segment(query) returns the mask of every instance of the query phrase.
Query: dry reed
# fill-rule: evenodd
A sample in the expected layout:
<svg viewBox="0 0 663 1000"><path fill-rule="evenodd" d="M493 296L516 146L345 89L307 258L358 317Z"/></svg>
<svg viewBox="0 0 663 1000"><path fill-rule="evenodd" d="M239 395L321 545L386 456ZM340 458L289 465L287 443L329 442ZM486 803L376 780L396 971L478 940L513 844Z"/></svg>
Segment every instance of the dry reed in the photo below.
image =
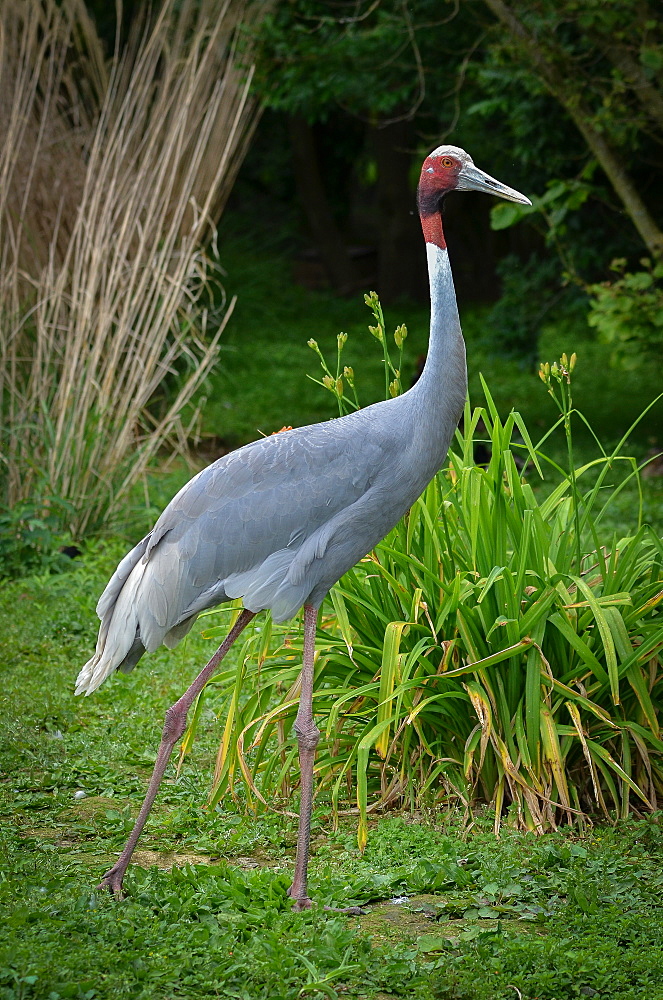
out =
<svg viewBox="0 0 663 1000"><path fill-rule="evenodd" d="M245 0L164 1L157 18L136 28L122 56L105 63L102 47L81 0L25 0L0 10L0 281L0 410L4 424L0 448L0 476L7 505L34 495L66 499L74 510L68 527L77 535L114 517L156 453L165 444L184 440L181 414L216 359L218 340L234 303L221 303L222 320L208 338L205 289L219 267L207 250L258 115L249 91L251 72L237 55L238 28L260 7ZM154 394L170 375L171 392L157 406Z"/></svg>

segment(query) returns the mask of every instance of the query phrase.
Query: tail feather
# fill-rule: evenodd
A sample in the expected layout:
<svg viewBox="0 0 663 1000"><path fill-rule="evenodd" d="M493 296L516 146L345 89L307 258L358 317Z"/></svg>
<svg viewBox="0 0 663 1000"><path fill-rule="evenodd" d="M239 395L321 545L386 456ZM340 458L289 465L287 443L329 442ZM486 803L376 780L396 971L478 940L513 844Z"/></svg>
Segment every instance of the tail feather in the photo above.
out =
<svg viewBox="0 0 663 1000"><path fill-rule="evenodd" d="M136 592L145 570L145 564L140 561L147 546L147 539L143 539L121 562L102 595L98 604L98 612L101 618L101 624L95 652L82 668L76 682L75 694L92 694L112 672L122 668L126 673L133 668L145 651L145 647L141 641L136 610Z"/></svg>
<svg viewBox="0 0 663 1000"><path fill-rule="evenodd" d="M198 617L198 614L194 614L174 626L164 635L163 642L166 647L173 648L188 634Z"/></svg>
<svg viewBox="0 0 663 1000"><path fill-rule="evenodd" d="M152 532L150 532L121 560L99 599L96 609L98 617L103 621L111 613L124 584L147 549Z"/></svg>
<svg viewBox="0 0 663 1000"><path fill-rule="evenodd" d="M145 647L141 641L139 636L137 635L127 655L122 662L118 665L117 669L123 673L130 673L137 664L146 651Z"/></svg>

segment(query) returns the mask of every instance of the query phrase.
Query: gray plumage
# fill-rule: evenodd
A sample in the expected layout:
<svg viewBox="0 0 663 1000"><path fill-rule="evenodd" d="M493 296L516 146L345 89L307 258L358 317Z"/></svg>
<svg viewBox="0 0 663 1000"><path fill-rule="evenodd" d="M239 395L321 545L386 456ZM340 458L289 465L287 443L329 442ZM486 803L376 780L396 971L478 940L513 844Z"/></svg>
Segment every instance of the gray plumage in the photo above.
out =
<svg viewBox="0 0 663 1000"><path fill-rule="evenodd" d="M447 185L485 190L523 202L527 199L477 170L465 152L449 145L436 150L425 162L419 192L421 217L426 237L431 294L431 331L427 360L420 380L405 394L343 417L263 438L225 456L195 476L171 501L150 533L121 561L96 607L101 621L97 650L78 675L76 693L92 693L114 669L131 670L145 650L153 651L162 643L172 647L186 634L201 611L238 597L249 611L269 609L277 623L289 619L306 603L317 609L332 585L382 539L417 498L442 465L466 396L465 353L450 267L439 218L440 181L434 174L450 155L455 165Z"/></svg>
<svg viewBox="0 0 663 1000"><path fill-rule="evenodd" d="M458 390L453 400L445 400L446 419L427 404L422 380L399 399L379 403L342 418L283 432L254 442L223 457L193 478L173 499L150 532L122 561L98 602L97 611L102 621L97 650L78 677L77 692L92 693L113 669L131 669L145 650L152 651L163 643L172 647L186 634L201 611L239 596L252 612L269 608L277 623L292 617L305 602L318 607L330 587L387 533L419 495L444 461L450 437L461 413L465 392L464 353L458 352Z"/></svg>

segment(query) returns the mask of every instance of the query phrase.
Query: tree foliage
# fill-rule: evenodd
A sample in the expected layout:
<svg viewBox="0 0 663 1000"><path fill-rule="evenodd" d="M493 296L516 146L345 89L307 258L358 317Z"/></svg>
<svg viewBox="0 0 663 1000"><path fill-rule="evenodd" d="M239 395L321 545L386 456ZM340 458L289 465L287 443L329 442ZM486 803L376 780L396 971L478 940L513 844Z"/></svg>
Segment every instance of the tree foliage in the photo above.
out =
<svg viewBox="0 0 663 1000"><path fill-rule="evenodd" d="M528 228L539 231L561 256L564 268L588 282L606 278L609 261L617 257L639 258L644 248L656 258L663 245L657 218L661 210L660 147L663 142L663 99L658 78L663 61L663 31L651 0L535 0L463 0L457 4L418 0L406 5L399 0L295 0L277 5L260 27L258 81L264 101L273 109L318 124L317 140L322 162L340 152L326 148L326 128L335 120L353 120L380 134L398 120L410 126L397 139L411 160L409 184L400 187L401 211L411 211L416 161L424 150L446 140L470 149L476 160L539 198L538 211L525 218ZM372 142L361 139L345 154L366 188L377 182L383 169ZM500 229L526 216L503 205L494 220ZM532 235L528 250L541 243Z"/></svg>
<svg viewBox="0 0 663 1000"><path fill-rule="evenodd" d="M597 161L648 250L655 254L663 251L663 235L644 199L629 160L663 142L663 96L656 84L655 72L663 63L663 32L651 6L644 0L634 3L603 3L598 0L541 0L534 4L516 0L508 5L502 0L484 0L505 30L495 44L509 59L526 68L563 108L580 133L592 158Z"/></svg>
<svg viewBox="0 0 663 1000"><path fill-rule="evenodd" d="M655 263L645 257L640 262L642 271L628 272L625 259L613 261L611 269L619 275L615 280L589 285L591 307L588 322L597 329L601 338L611 345L616 361L631 367L644 349L654 358L660 357L663 346L663 260Z"/></svg>
<svg viewBox="0 0 663 1000"><path fill-rule="evenodd" d="M279 4L261 25L257 80L267 104L273 108L303 115L310 121L325 121L334 108L373 122L385 122L396 115L405 114L410 118L419 112L427 97L426 65L433 57L440 30L457 13L453 7L426 0L407 5L398 0L381 0L377 3L351 0L295 0L294 4Z"/></svg>

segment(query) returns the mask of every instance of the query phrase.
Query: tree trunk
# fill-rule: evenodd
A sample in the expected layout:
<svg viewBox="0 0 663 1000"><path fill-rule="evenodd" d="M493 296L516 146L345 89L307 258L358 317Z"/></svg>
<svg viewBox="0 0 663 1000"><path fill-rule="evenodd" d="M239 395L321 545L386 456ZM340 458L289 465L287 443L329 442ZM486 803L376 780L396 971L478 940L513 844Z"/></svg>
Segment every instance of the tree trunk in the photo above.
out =
<svg viewBox="0 0 663 1000"><path fill-rule="evenodd" d="M415 194L411 184L412 151L416 144L412 121L399 121L385 126L370 128L369 139L377 164L378 254L378 291L384 303L404 297L417 298L426 292L425 277L427 273L423 256L423 245L418 216L415 210Z"/></svg>
<svg viewBox="0 0 663 1000"><path fill-rule="evenodd" d="M302 116L294 115L287 120L292 151L294 172L299 196L304 209L314 244L319 253L333 289L341 295L350 294L353 289L353 279L351 261L329 205L320 169L312 128Z"/></svg>
<svg viewBox="0 0 663 1000"><path fill-rule="evenodd" d="M622 202L626 211L651 254L657 255L663 252L663 233L656 224L623 165L623 160L605 137L594 125L592 111L584 102L580 92L574 85L577 71L561 49L557 48L555 62L547 58L537 40L503 0L485 0L486 5L507 29L513 40L527 56L532 65L551 93L565 109L576 125Z"/></svg>

